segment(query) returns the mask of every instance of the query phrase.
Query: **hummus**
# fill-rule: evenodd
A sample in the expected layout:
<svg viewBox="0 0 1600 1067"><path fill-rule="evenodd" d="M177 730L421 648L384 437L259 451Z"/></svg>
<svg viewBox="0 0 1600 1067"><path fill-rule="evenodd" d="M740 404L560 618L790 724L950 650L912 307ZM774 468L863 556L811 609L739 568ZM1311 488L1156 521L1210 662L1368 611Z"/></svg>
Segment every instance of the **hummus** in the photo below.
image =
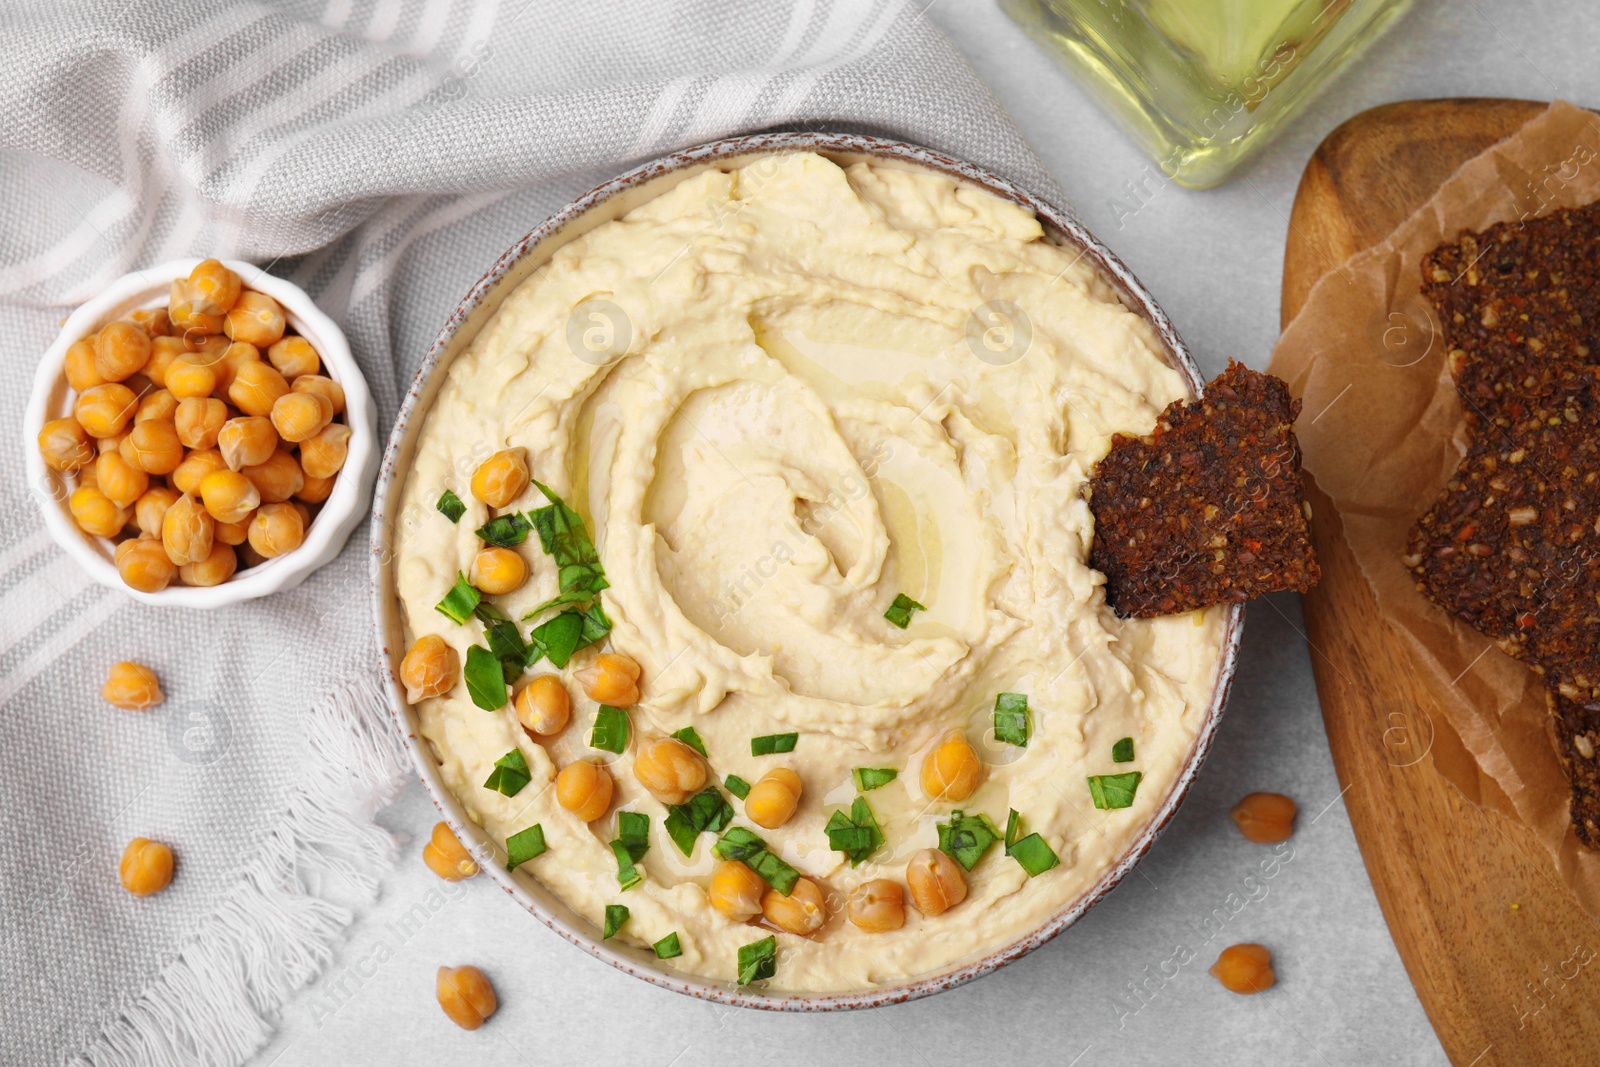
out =
<svg viewBox="0 0 1600 1067"><path fill-rule="evenodd" d="M664 965L723 982L736 980L738 949L774 931L725 919L707 900L716 834L704 833L686 859L662 829L666 812L629 770L638 745L692 725L706 745L712 783L734 774L751 783L779 765L797 770L805 790L794 818L775 831L752 826L734 797L735 824L753 828L779 857L825 888L831 917L812 938L777 932L777 973L762 989L815 993L859 992L947 969L1023 937L1077 897L1124 853L1172 786L1213 694L1222 642L1223 610L1139 622L1115 617L1087 560L1093 529L1083 487L1114 432L1147 432L1166 403L1189 394L1148 327L1074 251L1049 244L1031 213L986 193L930 173L785 153L697 176L567 245L512 293L452 365L422 428L406 484L394 566L409 640L436 633L461 654L484 637L477 619L458 626L434 608L480 547L473 531L494 514L467 491L474 468L495 450L523 446L532 472L585 518L610 583L601 600L614 625L607 646L641 664L643 701L630 709L631 745L619 756L588 746L597 707L571 679L603 646L582 650L562 672L574 699L573 722L555 738L531 738L508 707L491 713L474 705L464 684L419 704L420 723L448 785L496 843L538 822L549 849L518 868L599 928L607 904L626 904L632 916L616 939L645 948L676 931L683 953ZM933 845L952 807L985 814L1003 830L1010 808L1059 855L1060 865L1033 878L997 844L969 872L967 900L935 918L908 908L901 930L866 934L845 918L844 897L864 879L904 879L908 857ZM823 825L856 798L852 767L898 768L899 778L865 795L887 841L857 868L831 847ZM985 765L981 786L962 804L929 801L919 785L922 758L950 730L963 730ZM611 812L589 825L559 806L550 784L562 765L600 757L617 782ZM533 536L519 547L533 576L495 603L514 619L557 593L556 565ZM643 884L621 892L612 848L620 810L650 815ZM1026 693L1033 722L1026 748L995 740L992 712L998 692ZM1097 810L1085 777L1138 770L1144 775L1131 807ZM507 750L520 748L534 781L512 798L481 785ZM898 592L926 605L902 631L883 617ZM752 756L753 736L797 732L792 753ZM433 506L447 487L469 506L455 525ZM1131 736L1134 761L1112 763L1113 744ZM513 510L546 503L532 486Z"/></svg>

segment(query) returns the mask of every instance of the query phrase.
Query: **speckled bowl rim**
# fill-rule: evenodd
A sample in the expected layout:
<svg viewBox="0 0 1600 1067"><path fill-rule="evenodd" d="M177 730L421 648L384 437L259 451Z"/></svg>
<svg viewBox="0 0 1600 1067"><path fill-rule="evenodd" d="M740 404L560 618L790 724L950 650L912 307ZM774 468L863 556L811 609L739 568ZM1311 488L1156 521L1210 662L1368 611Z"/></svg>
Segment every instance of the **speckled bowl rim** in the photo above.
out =
<svg viewBox="0 0 1600 1067"><path fill-rule="evenodd" d="M527 274L514 268L550 245L541 262L560 246L598 223L583 224L591 211L603 216L607 205L655 180L730 165L738 158L776 152L811 151L831 157L863 158L950 176L1033 210L1054 242L1079 247L1130 308L1152 325L1170 363L1183 374L1194 396L1202 391L1205 380L1173 325L1136 277L1069 212L967 162L905 142L841 133L775 132L729 138L686 149L638 167L595 188L556 213L512 246L470 290L441 330L407 391L379 469L371 531L371 585L382 672L393 720L441 816L499 886L541 922L569 942L622 971L673 992L726 1005L779 1011L812 1012L871 1008L906 1002L950 989L990 973L1042 946L1073 924L1131 871L1176 813L1213 744L1235 672L1244 617L1243 605L1227 607L1216 685L1182 768L1151 818L1125 852L1093 884L1032 931L975 959L907 982L853 992L812 995L762 992L672 971L656 963L648 950L602 941L597 930L529 874L519 877L505 870L500 851L466 813L444 782L398 679L398 661L404 655L403 626L393 585L391 540L406 472L397 465L420 429L432 377L470 341L500 302Z"/></svg>

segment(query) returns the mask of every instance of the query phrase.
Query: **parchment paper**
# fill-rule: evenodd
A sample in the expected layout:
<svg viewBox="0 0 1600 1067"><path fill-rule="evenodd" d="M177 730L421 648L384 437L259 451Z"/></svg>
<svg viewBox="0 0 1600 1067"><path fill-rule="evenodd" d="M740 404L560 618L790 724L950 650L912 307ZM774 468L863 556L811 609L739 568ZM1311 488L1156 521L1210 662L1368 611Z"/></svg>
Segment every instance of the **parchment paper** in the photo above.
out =
<svg viewBox="0 0 1600 1067"><path fill-rule="evenodd" d="M1440 243L1503 221L1533 218L1600 198L1600 117L1559 100L1513 135L1464 164L1434 196L1379 245L1358 254L1322 278L1275 348L1270 366L1305 403L1296 428L1307 469L1337 508L1345 535L1385 617L1408 647L1420 676L1472 760L1435 752L1435 767L1475 802L1527 825L1552 854L1561 878L1591 915L1600 916L1600 854L1581 847L1568 826L1569 787L1555 753L1542 686L1534 672L1422 597L1401 560L1410 526L1435 498L1462 456L1466 439L1459 402L1445 365L1447 347L1431 307L1420 295L1420 260Z"/></svg>

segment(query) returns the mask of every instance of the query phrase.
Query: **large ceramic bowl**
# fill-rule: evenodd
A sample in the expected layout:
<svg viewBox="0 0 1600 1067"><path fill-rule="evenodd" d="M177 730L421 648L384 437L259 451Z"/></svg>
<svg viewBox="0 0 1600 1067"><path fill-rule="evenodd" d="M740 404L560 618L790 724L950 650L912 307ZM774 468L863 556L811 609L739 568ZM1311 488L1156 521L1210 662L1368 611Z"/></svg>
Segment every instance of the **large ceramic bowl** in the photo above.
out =
<svg viewBox="0 0 1600 1067"><path fill-rule="evenodd" d="M648 951L601 940L599 931L528 874L507 872L483 831L469 819L441 778L437 759L419 732L416 711L405 702L397 671L406 648L394 579L392 544L405 478L422 423L453 359L468 345L507 295L565 244L708 168L732 169L749 157L776 152L811 151L844 165L865 161L884 166L931 171L968 183L1034 211L1051 241L1080 251L1119 293L1124 304L1152 325L1166 357L1198 396L1204 379L1165 314L1126 267L1069 213L975 166L906 143L842 134L776 133L726 139L684 151L637 168L593 190L549 218L505 253L460 303L427 354L405 398L380 467L371 529L372 577L381 659L392 714L424 783L446 821L504 891L545 925L587 952L634 976L683 994L734 1005L786 1011L822 1011L875 1007L930 995L985 975L1041 946L1074 923L1131 871L1178 809L1212 744L1235 669L1243 617L1242 606L1228 607L1217 679L1194 741L1180 771L1149 823L1101 878L1031 932L958 965L899 984L842 994L768 994L669 971Z"/></svg>

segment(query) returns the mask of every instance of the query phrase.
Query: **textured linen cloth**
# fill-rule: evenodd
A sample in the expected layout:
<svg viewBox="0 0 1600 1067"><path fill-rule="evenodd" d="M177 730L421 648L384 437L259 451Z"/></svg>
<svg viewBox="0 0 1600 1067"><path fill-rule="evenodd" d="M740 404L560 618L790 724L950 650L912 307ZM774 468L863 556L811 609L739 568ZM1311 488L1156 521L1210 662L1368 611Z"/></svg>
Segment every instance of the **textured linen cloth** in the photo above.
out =
<svg viewBox="0 0 1600 1067"><path fill-rule="evenodd" d="M546 2L542 0L341 0L220 4L189 0L115 0L86 6L8 1L0 10L0 377L4 465L0 488L0 892L0 1062L239 1063L264 1044L279 1006L326 965L355 909L372 900L395 845L371 816L408 774L377 685L364 527L340 556L294 591L213 612L148 607L90 581L47 536L22 477L21 415L34 366L69 309L125 272L191 254L247 258L303 286L344 328L376 401L381 444L415 368L453 306L504 249L566 201L636 163L703 140L766 128L837 130L893 135L975 161L1059 202L1059 191L988 92L927 17L924 0ZM125 842L138 834L171 843L179 861L170 889L138 901L119 888L115 868ZM150 664L162 678L167 702L145 714L113 710L97 694L110 663L123 658Z"/></svg>

